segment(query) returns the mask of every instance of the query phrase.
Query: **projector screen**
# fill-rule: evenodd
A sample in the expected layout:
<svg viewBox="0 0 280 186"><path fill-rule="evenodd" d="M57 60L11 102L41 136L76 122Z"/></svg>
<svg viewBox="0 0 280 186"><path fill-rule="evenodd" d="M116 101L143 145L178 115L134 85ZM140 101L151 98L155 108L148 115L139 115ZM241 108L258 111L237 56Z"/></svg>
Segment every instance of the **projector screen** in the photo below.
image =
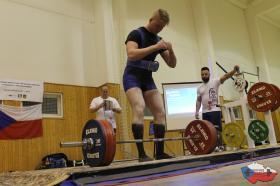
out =
<svg viewBox="0 0 280 186"><path fill-rule="evenodd" d="M201 82L186 82L184 83L168 83L162 84L163 90L164 104L166 112L166 118L167 130L180 130L185 129L188 123L195 119L196 102L197 94L197 89L201 84ZM200 110L200 119L201 117L201 108Z"/></svg>

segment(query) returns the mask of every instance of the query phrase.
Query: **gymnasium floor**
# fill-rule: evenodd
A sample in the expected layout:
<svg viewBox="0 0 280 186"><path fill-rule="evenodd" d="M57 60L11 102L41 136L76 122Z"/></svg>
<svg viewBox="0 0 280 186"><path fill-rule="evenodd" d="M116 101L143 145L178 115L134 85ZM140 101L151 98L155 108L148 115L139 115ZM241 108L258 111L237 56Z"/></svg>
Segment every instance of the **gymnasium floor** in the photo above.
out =
<svg viewBox="0 0 280 186"><path fill-rule="evenodd" d="M257 160L257 163L264 165L264 167L269 167L277 171L278 175L274 179L273 181L266 182L258 181L257 183L253 184L246 180L243 176L241 171L241 167L247 166L254 161L244 163L227 166L222 167L210 170L208 170L192 173L184 174L176 176L172 176L158 179L154 179L146 181L142 181L126 184L124 185L131 186L159 186L157 185L164 186L230 186L234 185L238 186L267 185L271 185L280 186L280 175L279 177L280 169L280 157L270 158L261 160Z"/></svg>
<svg viewBox="0 0 280 186"><path fill-rule="evenodd" d="M139 163L138 161L118 162L114 162L110 165L105 167L94 167L84 166L55 169L51 169L28 171L21 171L0 173L0 185L10 186L19 185L58 185L63 182L73 182L77 185L94 185L96 186L103 185L110 186L108 185L154 186L158 185L163 186L189 186L212 186L228 186L235 185L239 186L248 185L275 185L280 186L280 176L276 175L272 181L268 182L263 182L259 181L255 184L251 183L243 177L241 168L246 166L254 162L261 164L265 167L269 167L275 170L279 175L280 171L280 146L278 145L275 147L259 147L255 149L248 150L228 151L208 154L206 155L195 155L178 157L171 159L161 160Z"/></svg>
<svg viewBox="0 0 280 186"><path fill-rule="evenodd" d="M233 152L223 152L210 154L199 157L195 156L191 157L178 157L174 159L166 160L161 160L142 163L140 164L136 162L128 162L121 164L111 164L118 170L113 172L108 172L108 170L100 170L100 173L91 172L90 174L86 173L72 177L75 181L77 183L84 185L97 185L95 186L104 185L108 186L111 185L126 185L153 186L157 185L164 186L174 185L207 186L211 185L216 186L223 185L227 186L232 185L252 185L249 181L244 178L242 173L241 168L253 163L254 162L261 164L265 167L269 167L279 173L280 173L280 158L279 147L273 150L276 152L271 154L268 153L274 149L264 148L260 147L260 149L255 149L254 153L259 154L255 157L247 156L247 152L254 152L251 150L244 150ZM257 183L253 185L280 185L280 176L276 175L272 181L268 182L257 181ZM246 154L246 158L244 158L243 154Z"/></svg>

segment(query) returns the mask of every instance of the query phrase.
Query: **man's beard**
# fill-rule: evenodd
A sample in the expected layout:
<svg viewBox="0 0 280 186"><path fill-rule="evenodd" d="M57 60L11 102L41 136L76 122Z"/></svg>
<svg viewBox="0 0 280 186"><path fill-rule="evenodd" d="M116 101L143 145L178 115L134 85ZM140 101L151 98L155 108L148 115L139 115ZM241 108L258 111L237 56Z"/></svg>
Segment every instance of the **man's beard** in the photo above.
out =
<svg viewBox="0 0 280 186"><path fill-rule="evenodd" d="M202 78L203 82L206 83L209 81L209 77L205 78Z"/></svg>

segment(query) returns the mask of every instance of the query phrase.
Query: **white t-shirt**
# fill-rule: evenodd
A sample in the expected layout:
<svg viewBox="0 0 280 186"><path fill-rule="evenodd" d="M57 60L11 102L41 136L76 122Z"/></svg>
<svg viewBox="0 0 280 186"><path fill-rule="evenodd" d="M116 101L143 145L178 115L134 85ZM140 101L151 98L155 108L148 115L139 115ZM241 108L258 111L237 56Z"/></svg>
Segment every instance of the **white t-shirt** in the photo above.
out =
<svg viewBox="0 0 280 186"><path fill-rule="evenodd" d="M215 111L220 111L220 109L221 108L217 107L218 103L218 91L220 84L221 86L220 78L214 78L216 79L211 79L206 83L201 84L198 88L197 91L197 96L201 96L202 100L202 111L203 113Z"/></svg>
<svg viewBox="0 0 280 186"><path fill-rule="evenodd" d="M111 110L106 110L106 112L102 106L96 113L96 119L99 120L107 120L111 124L114 129L116 128L116 124L114 112ZM104 99L100 96L93 99L90 105L90 109L94 109L100 105L100 104L104 102L104 100L107 100L112 102L112 108L114 108L121 109L121 108L118 102L115 98L111 97L109 97L106 99Z"/></svg>

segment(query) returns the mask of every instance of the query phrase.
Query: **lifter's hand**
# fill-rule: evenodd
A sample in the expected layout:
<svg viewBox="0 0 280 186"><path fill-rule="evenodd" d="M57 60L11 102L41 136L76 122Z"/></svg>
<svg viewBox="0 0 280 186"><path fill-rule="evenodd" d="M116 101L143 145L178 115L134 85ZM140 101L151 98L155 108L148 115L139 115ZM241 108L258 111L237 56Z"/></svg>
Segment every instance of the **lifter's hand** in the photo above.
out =
<svg viewBox="0 0 280 186"><path fill-rule="evenodd" d="M99 106L100 108L105 106L105 101L103 101Z"/></svg>
<svg viewBox="0 0 280 186"><path fill-rule="evenodd" d="M234 71L238 73L239 73L240 69L241 68L237 65L234 66Z"/></svg>
<svg viewBox="0 0 280 186"><path fill-rule="evenodd" d="M163 41L165 40L161 40L154 46L156 46L158 50L164 49L164 50L168 49L167 43L165 42Z"/></svg>
<svg viewBox="0 0 280 186"><path fill-rule="evenodd" d="M168 49L169 51L174 49L172 49L172 44L169 42L165 42L167 47L167 51Z"/></svg>
<svg viewBox="0 0 280 186"><path fill-rule="evenodd" d="M103 107L104 107L104 100L97 108L99 109Z"/></svg>

